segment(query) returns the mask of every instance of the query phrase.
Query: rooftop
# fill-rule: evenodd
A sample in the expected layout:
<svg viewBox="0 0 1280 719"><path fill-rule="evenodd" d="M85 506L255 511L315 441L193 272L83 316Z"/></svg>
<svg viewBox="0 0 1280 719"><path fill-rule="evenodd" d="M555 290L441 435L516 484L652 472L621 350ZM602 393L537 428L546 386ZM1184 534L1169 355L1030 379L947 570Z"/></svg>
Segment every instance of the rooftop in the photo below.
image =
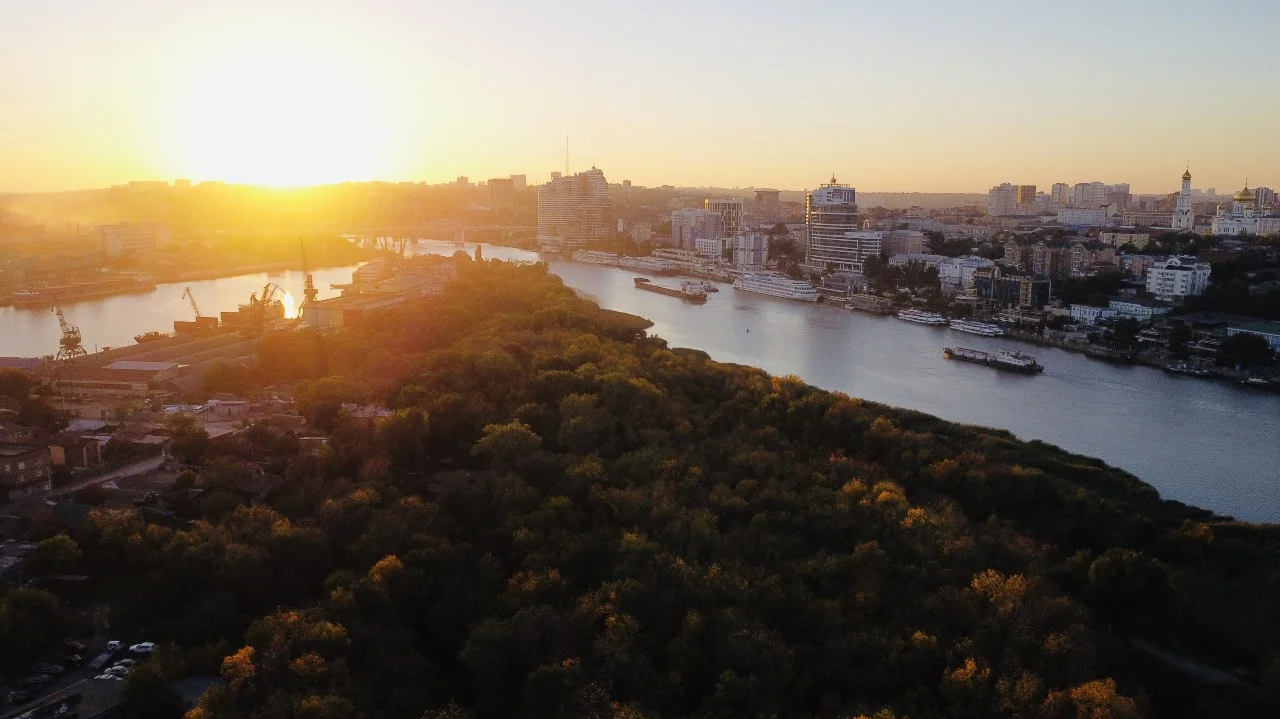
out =
<svg viewBox="0 0 1280 719"><path fill-rule="evenodd" d="M1236 325L1232 325L1232 329L1241 330L1247 332L1259 334L1275 335L1280 336L1280 322L1269 321L1260 321Z"/></svg>
<svg viewBox="0 0 1280 719"><path fill-rule="evenodd" d="M9 457L16 457L43 450L43 448L20 444L0 443L0 456Z"/></svg>
<svg viewBox="0 0 1280 719"><path fill-rule="evenodd" d="M367 310L378 309L395 305L403 301L403 298L392 295L376 293L363 293L365 294L347 295L313 302L306 305L305 310Z"/></svg>
<svg viewBox="0 0 1280 719"><path fill-rule="evenodd" d="M177 368L179 363L173 362L139 361L130 360L118 360L105 366L104 369L119 370L137 370L158 372Z"/></svg>

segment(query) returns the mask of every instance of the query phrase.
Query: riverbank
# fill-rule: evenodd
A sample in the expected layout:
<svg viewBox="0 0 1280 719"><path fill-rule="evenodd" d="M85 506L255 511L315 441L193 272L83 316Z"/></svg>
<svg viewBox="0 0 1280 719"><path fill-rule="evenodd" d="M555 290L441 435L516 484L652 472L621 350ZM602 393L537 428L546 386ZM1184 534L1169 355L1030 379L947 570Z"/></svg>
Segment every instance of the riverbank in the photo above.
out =
<svg viewBox="0 0 1280 719"><path fill-rule="evenodd" d="M302 261L284 261L271 263L261 263L231 267L168 273L156 275L156 284L168 284L219 279L244 275L267 273L272 274L290 271L315 270L349 267L353 262L310 264L304 267Z"/></svg>

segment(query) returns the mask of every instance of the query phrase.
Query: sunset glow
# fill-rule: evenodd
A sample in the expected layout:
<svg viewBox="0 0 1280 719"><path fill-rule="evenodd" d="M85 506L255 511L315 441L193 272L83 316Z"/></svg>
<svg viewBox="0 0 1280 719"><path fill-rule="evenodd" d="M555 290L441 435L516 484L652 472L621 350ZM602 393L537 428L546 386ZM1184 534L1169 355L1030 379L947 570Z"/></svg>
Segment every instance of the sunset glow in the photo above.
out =
<svg viewBox="0 0 1280 719"><path fill-rule="evenodd" d="M296 186L375 178L385 169L380 163L384 138L379 129L382 107L359 76L337 63L303 53L280 51L256 51L229 58L207 77L197 80L176 124L178 149L191 176L267 186Z"/></svg>

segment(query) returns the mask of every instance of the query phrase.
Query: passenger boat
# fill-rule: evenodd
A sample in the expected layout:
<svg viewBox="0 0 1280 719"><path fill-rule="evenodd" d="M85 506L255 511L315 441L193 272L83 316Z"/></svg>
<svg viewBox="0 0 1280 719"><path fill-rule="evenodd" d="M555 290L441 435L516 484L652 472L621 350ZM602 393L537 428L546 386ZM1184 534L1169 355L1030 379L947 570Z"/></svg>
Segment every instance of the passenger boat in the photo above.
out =
<svg viewBox="0 0 1280 719"><path fill-rule="evenodd" d="M943 351L944 358L971 362L1013 371L1030 374L1043 372L1044 367L1038 364L1035 358L1017 351L1003 348L994 354L982 351L960 347L952 348L947 346Z"/></svg>
<svg viewBox="0 0 1280 719"><path fill-rule="evenodd" d="M913 309L901 310L897 315L898 319L910 322L935 326L943 326L947 324L946 318L939 314Z"/></svg>
<svg viewBox="0 0 1280 719"><path fill-rule="evenodd" d="M996 324L960 319L954 319L949 321L949 327L954 330L989 337L996 337L1005 335L1003 328Z"/></svg>
<svg viewBox="0 0 1280 719"><path fill-rule="evenodd" d="M787 299L809 302L817 302L819 298L816 288L809 282L793 279L784 275L772 273L748 272L742 274L734 281L733 286L737 290Z"/></svg>
<svg viewBox="0 0 1280 719"><path fill-rule="evenodd" d="M1178 374L1200 377L1212 377L1215 373L1210 369L1183 361L1178 361L1167 365L1163 368L1167 373Z"/></svg>

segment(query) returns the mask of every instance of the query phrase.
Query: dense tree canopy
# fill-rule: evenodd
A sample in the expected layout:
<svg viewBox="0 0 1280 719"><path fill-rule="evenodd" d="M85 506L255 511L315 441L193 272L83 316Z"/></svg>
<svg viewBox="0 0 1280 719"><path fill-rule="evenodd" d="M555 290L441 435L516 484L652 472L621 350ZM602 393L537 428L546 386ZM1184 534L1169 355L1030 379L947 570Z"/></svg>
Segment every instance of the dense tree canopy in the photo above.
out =
<svg viewBox="0 0 1280 719"><path fill-rule="evenodd" d="M325 451L303 455L262 430L233 449L239 461L274 455L286 466L284 486L264 503L225 502L185 529L148 523L135 513L96 511L82 543L86 561L112 569L121 585L112 620L204 656L221 643L223 686L207 695L192 717L752 717L1074 717L1203 716L1214 706L1244 717L1276 708L1262 683L1276 661L1279 556L1273 533L1159 499L1152 488L1102 463L997 431L950 424L677 349L645 334L646 322L579 299L543 267L464 261L450 291L337 334L296 333L267 339L253 376L263 382L298 381L302 409L331 430ZM373 423L335 410L345 398L381 399L395 412ZM1237 685L1208 686L1185 666L1242 667ZM209 485L229 482L234 467L202 444Z"/></svg>

